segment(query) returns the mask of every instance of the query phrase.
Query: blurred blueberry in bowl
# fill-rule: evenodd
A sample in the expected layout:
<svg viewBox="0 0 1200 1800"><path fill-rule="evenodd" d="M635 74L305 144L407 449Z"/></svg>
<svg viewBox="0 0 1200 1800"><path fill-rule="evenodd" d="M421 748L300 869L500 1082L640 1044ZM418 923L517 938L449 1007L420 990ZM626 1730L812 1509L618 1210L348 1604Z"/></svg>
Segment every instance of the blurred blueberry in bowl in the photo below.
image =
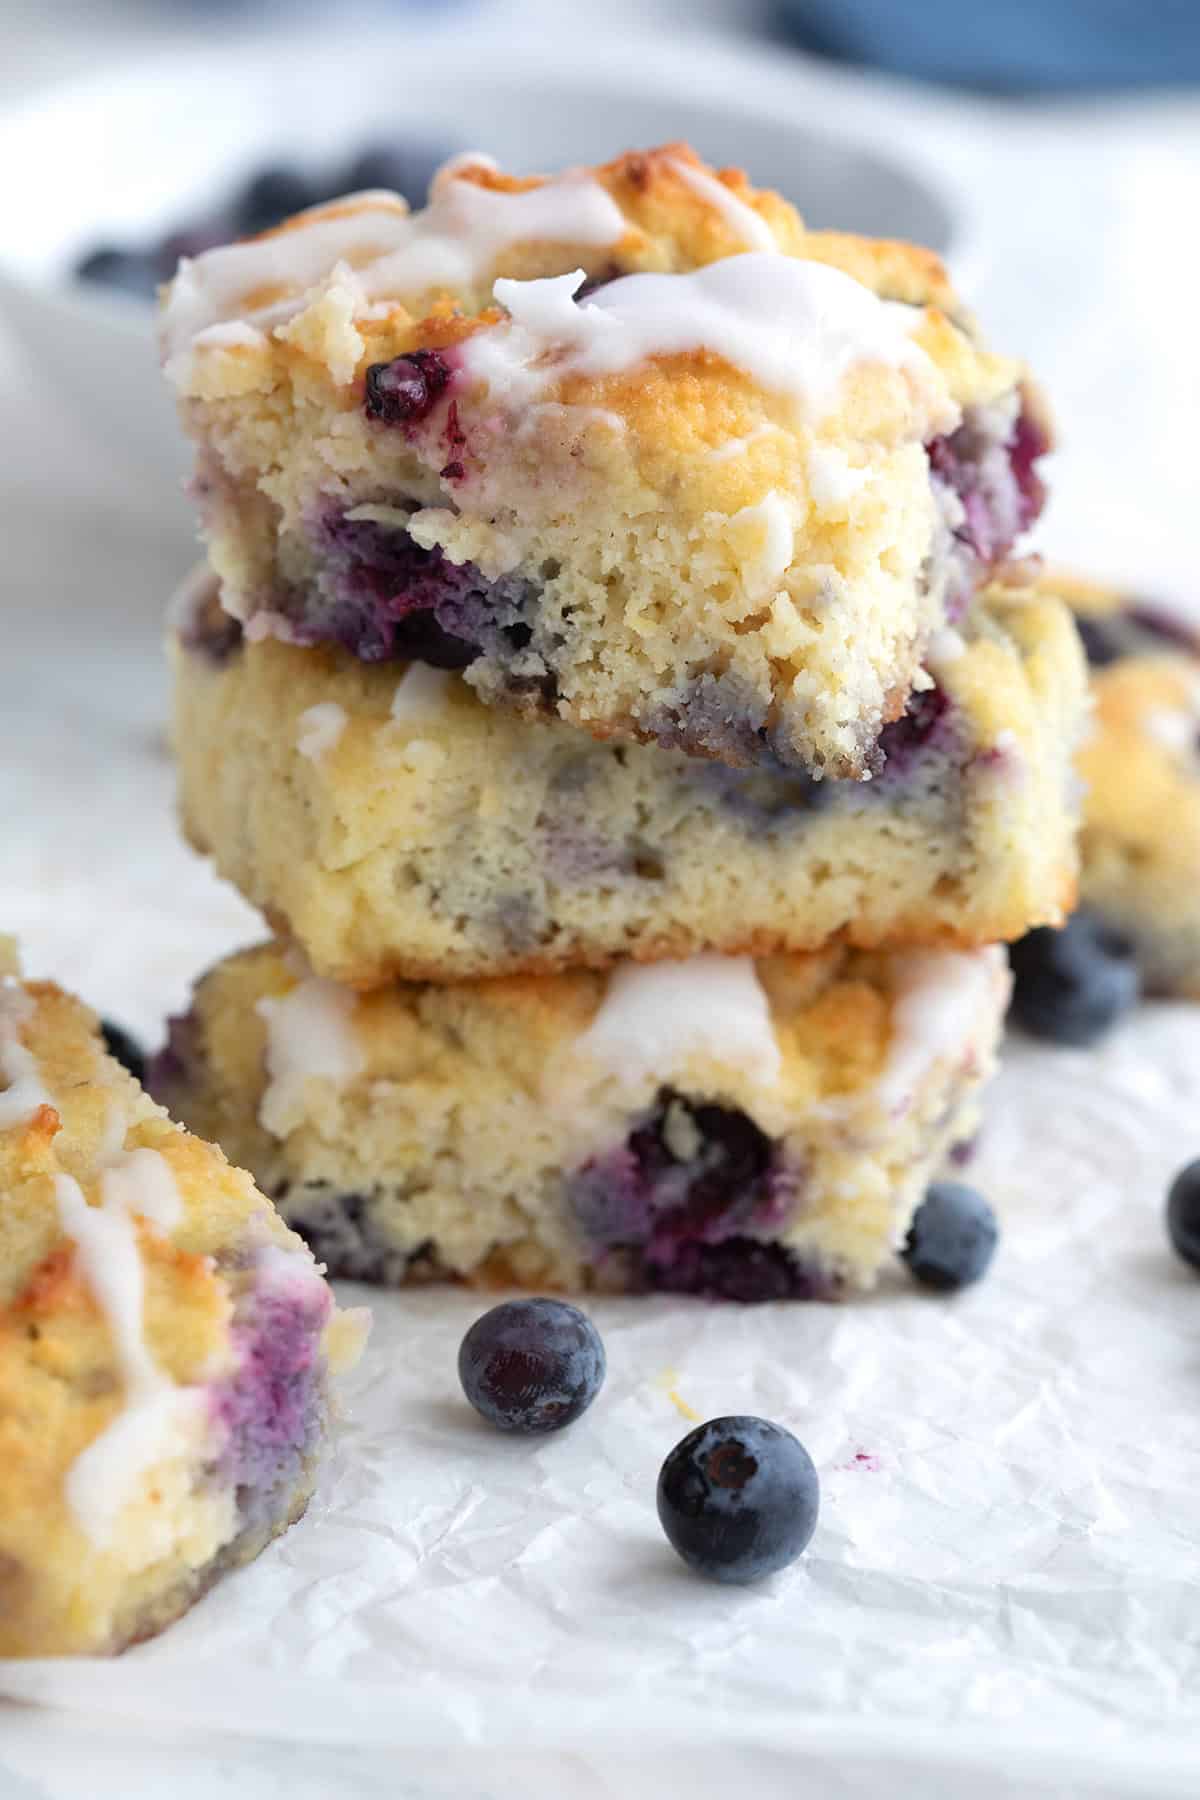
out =
<svg viewBox="0 0 1200 1800"><path fill-rule="evenodd" d="M182 257L194 257L220 244L271 230L296 213L349 193L380 187L401 193L414 210L424 204L432 174L452 151L446 143L376 141L365 145L316 174L279 158L257 166L233 193L220 197L203 217L179 220L150 244L103 243L90 248L76 260L73 272L79 279L152 300L160 284L170 279Z"/></svg>

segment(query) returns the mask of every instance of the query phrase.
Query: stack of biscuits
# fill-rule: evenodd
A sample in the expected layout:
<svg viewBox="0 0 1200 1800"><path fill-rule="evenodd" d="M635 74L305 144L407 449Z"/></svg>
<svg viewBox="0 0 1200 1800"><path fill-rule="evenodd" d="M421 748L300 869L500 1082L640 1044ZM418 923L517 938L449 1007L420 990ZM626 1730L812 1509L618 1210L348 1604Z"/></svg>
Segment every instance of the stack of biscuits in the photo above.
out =
<svg viewBox="0 0 1200 1800"><path fill-rule="evenodd" d="M1022 367L985 349L935 257L911 246L807 229L788 202L671 145L551 178L510 179L478 155L445 166L420 214L387 192L361 193L183 265L163 301L163 361L197 452L195 483L209 556L172 613L182 814L188 835L266 916L274 937L207 973L153 1070L157 1096L251 1172L331 1271L391 1284L440 1278L543 1288L691 1292L744 1300L833 1295L872 1284L943 1161L972 1136L1008 998L1003 941L1064 917L1076 882L1074 754L1086 684L1077 635L1061 602L1023 579L1013 549L1040 509L1047 431Z"/></svg>

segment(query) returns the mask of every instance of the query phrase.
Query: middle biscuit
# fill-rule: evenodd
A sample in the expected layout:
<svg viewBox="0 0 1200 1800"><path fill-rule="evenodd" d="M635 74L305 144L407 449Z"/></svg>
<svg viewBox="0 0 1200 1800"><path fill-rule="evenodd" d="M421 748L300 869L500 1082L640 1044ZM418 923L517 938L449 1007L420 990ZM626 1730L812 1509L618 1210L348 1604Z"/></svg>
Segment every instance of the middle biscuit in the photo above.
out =
<svg viewBox="0 0 1200 1800"><path fill-rule="evenodd" d="M390 979L452 980L689 955L703 949L758 955L816 949L836 937L859 947L952 944L966 948L1019 935L1032 924L1059 924L1075 893L1075 805L1071 761L1083 715L1085 676L1076 631L1057 599L993 589L958 633L942 634L925 688L884 735L885 768L873 782L813 781L790 769L741 771L655 747L600 743L562 723L529 723L481 705L461 678L416 665L367 666L342 653L245 640L201 577L178 608L173 646L177 678L176 732L184 824L190 837L323 975L362 988Z"/></svg>

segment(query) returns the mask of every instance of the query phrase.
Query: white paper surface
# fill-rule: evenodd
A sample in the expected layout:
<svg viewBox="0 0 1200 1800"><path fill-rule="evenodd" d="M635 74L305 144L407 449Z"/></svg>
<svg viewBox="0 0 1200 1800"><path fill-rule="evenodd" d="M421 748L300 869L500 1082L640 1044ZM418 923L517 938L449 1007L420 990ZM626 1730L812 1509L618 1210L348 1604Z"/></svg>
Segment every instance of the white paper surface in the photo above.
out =
<svg viewBox="0 0 1200 1800"><path fill-rule="evenodd" d="M349 1418L309 1516L252 1568L228 1580L169 1634L114 1663L0 1664L0 1695L56 1703L69 1713L0 1705L0 1795L4 1800L159 1793L307 1800L328 1794L569 1796L739 1792L1003 1800L1013 1796L1194 1796L1200 1781L1200 1282L1167 1251L1161 1213L1170 1174L1200 1152L1200 1008L1148 1008L1096 1054L1013 1046L991 1099L989 1135L971 1176L995 1198L1004 1222L1002 1254L981 1287L950 1302L917 1294L898 1276L865 1303L742 1310L671 1301L597 1302L610 1378L593 1411L561 1439L513 1444L478 1424L458 1393L454 1362L460 1334L485 1301L443 1291L377 1298L374 1341L345 1391ZM124 499L88 490L71 429L43 420L34 387L0 414L6 442L25 447L4 488L0 687L0 927L20 930L32 971L53 974L150 1038L206 963L259 931L255 917L180 845L173 824L157 617L190 552ZM664 1542L653 1509L660 1459L688 1426L671 1392L698 1414L758 1411L795 1429L818 1462L825 1490L819 1530L801 1565L757 1590L727 1590L689 1578ZM1109 240L1102 206L1077 219L1059 204L1060 238L1039 229L1047 283L1055 251L1063 290L1027 295L1030 357L1040 319L1057 392L1073 404L1074 449L1062 462L1069 541L1083 554L1085 467L1106 455L1107 393L1124 393L1142 425L1176 382L1177 336L1157 362L1143 286L1107 286L1102 274L1141 242ZM1182 439L1122 464L1128 512L1097 511L1105 555L1133 569L1147 544L1161 570L1190 568L1194 523L1177 504L1192 448ZM1176 159L1149 146L1118 189L1127 219L1157 219ZM1065 134L1045 183L1009 196L1009 244L1025 210L1070 187ZM1075 135L1080 194L1112 200L1091 147ZM998 217L1013 176L1006 162L988 199ZM1001 268L1001 290L1014 317L1022 296Z"/></svg>

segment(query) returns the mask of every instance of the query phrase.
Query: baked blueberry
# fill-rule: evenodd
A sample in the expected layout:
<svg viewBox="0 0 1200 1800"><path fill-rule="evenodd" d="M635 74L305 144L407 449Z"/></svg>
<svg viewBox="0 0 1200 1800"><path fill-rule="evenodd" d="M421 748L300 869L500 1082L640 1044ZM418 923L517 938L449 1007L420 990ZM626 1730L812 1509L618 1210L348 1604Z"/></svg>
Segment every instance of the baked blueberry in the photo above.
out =
<svg viewBox="0 0 1200 1800"><path fill-rule="evenodd" d="M657 1486L657 1512L669 1541L686 1564L698 1573L725 1583L750 1583L774 1574L797 1559L811 1540L819 1512L819 1478L807 1450L788 1430L754 1416L729 1416L707 1422L684 1437L664 1460Z"/></svg>
<svg viewBox="0 0 1200 1800"><path fill-rule="evenodd" d="M976 1190L962 1183L946 1181L932 1184L914 1216L901 1255L916 1279L923 1285L946 1293L977 1282L985 1273L995 1253L999 1234L996 1216L989 1202Z"/></svg>
<svg viewBox="0 0 1200 1800"><path fill-rule="evenodd" d="M911 694L904 714L884 727L878 739L878 752L882 769L894 773L902 769L910 758L929 743L949 708L948 697L939 685Z"/></svg>
<svg viewBox="0 0 1200 1800"><path fill-rule="evenodd" d="M417 423L426 417L449 381L450 369L440 352L430 350L404 354L386 363L373 364L367 369L365 385L365 410L368 417L387 425Z"/></svg>
<svg viewBox="0 0 1200 1800"><path fill-rule="evenodd" d="M146 1065L145 1053L134 1037L122 1027L109 1020L101 1020L101 1031L108 1053L140 1082L144 1081Z"/></svg>
<svg viewBox="0 0 1200 1800"><path fill-rule="evenodd" d="M1200 1158L1187 1165L1177 1174L1169 1191L1167 1205L1167 1229L1172 1246L1181 1258L1195 1268L1200 1269Z"/></svg>
<svg viewBox="0 0 1200 1800"><path fill-rule="evenodd" d="M648 1290L701 1296L749 1305L789 1299L835 1299L839 1290L838 1278L779 1244L735 1235L717 1242L681 1242L670 1246L665 1254L645 1254L641 1270Z"/></svg>
<svg viewBox="0 0 1200 1800"><path fill-rule="evenodd" d="M594 1400L606 1376L606 1357L596 1326L576 1307L557 1299L539 1298L514 1300L500 1304L478 1319L466 1334L459 1351L458 1370L465 1395L480 1414L499 1429L529 1435L540 1435L563 1428L581 1415Z"/></svg>
<svg viewBox="0 0 1200 1800"><path fill-rule="evenodd" d="M1094 1043L1138 1002L1141 978L1129 944L1087 912L1076 912L1061 929L1037 928L1009 948L1014 980L1012 1015L1023 1028L1040 1039L1080 1048Z"/></svg>

